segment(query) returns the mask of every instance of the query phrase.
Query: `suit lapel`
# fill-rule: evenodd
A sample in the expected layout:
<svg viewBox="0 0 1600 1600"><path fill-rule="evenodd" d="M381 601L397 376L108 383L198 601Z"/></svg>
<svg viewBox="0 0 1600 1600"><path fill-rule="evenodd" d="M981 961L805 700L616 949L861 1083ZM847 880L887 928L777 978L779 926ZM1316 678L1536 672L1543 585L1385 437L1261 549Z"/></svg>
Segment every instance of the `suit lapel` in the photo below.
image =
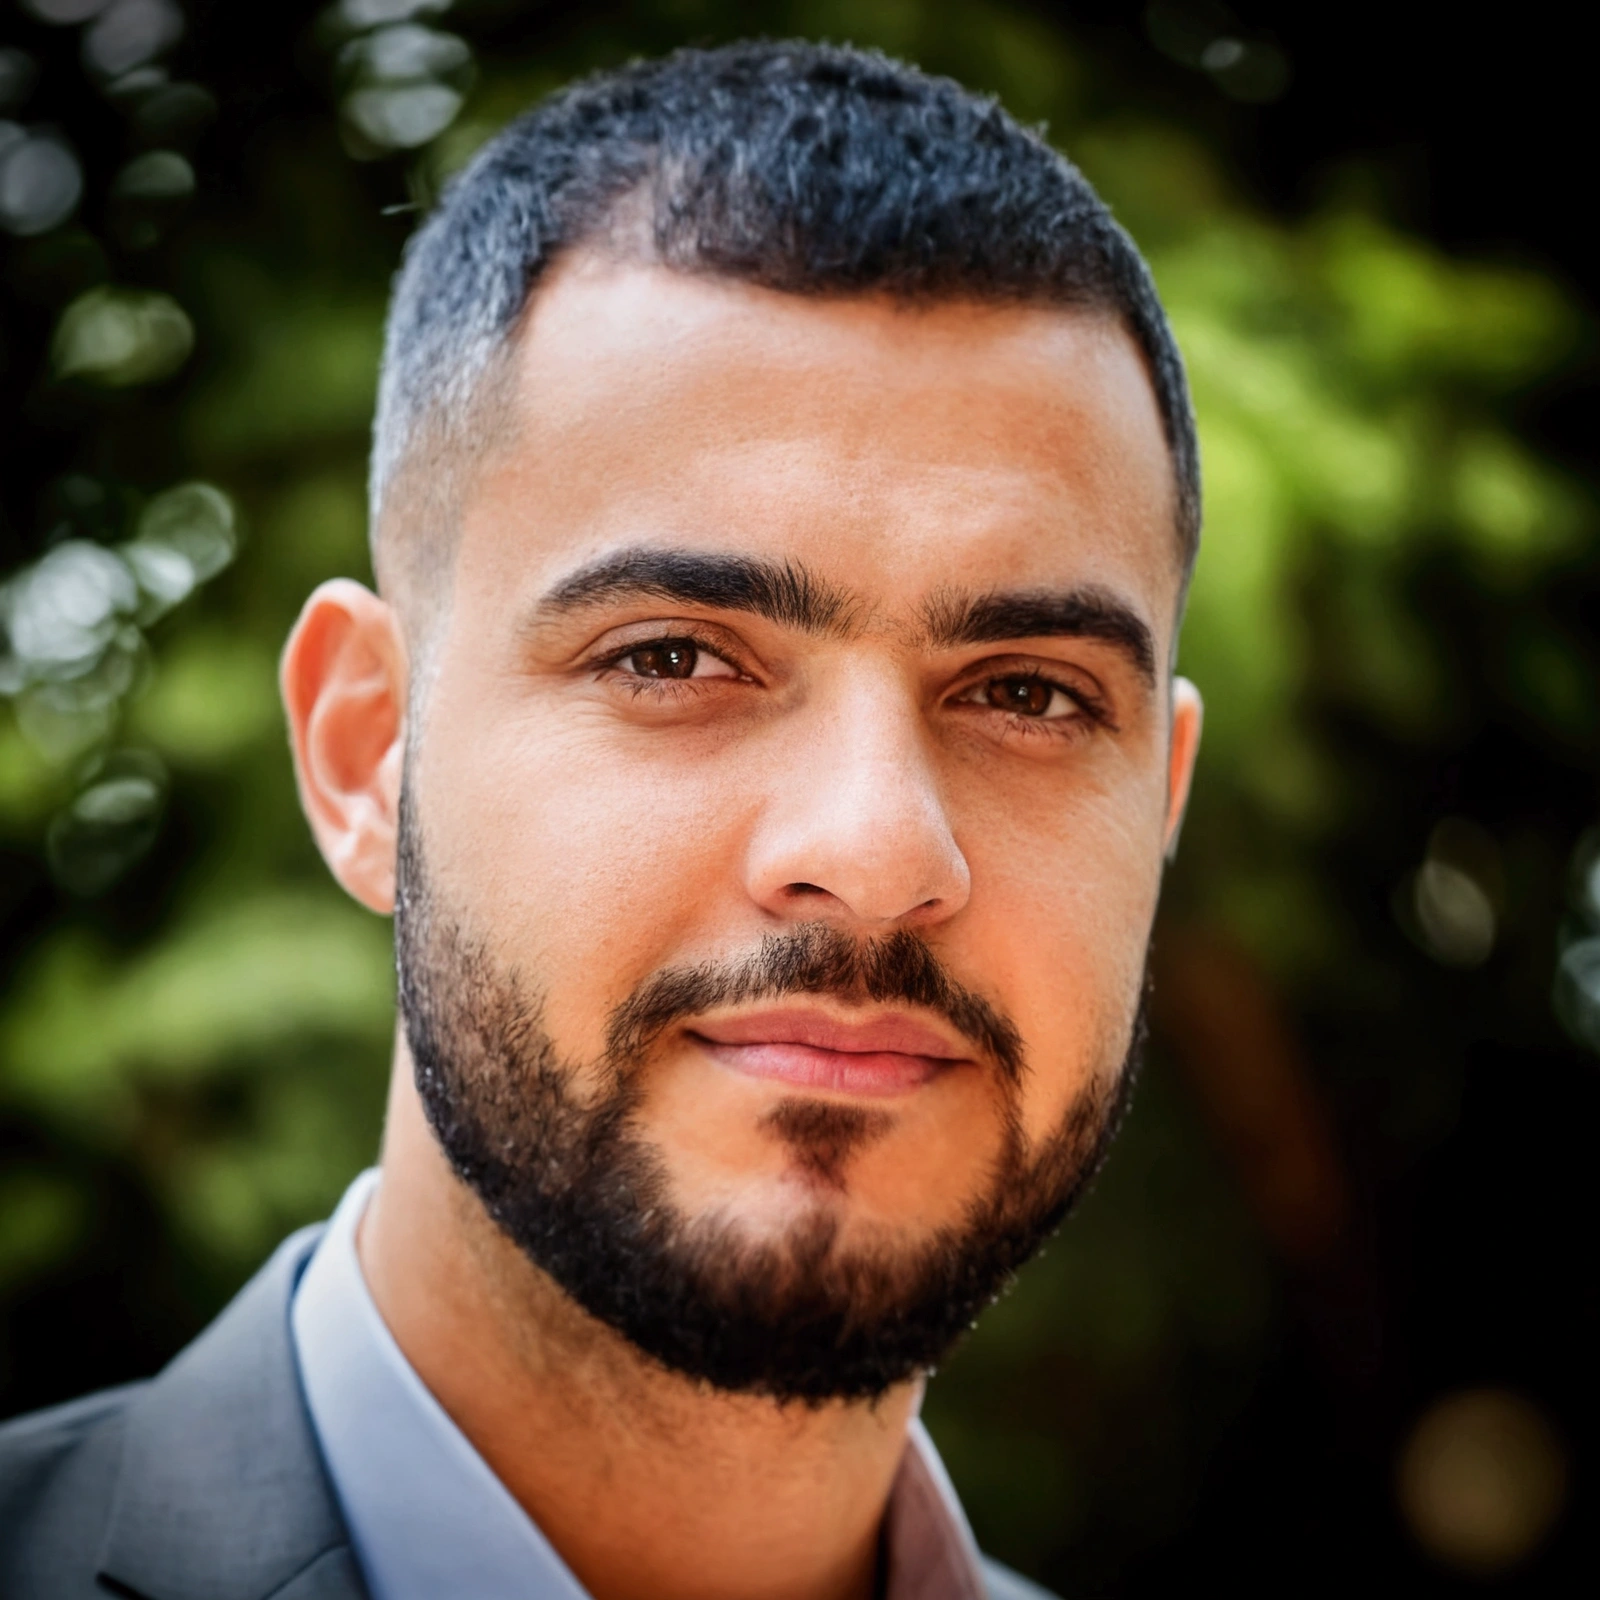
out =
<svg viewBox="0 0 1600 1600"><path fill-rule="evenodd" d="M310 1228L289 1238L216 1321L130 1404L118 1481L99 1573L150 1600L363 1600L364 1590L302 1397L289 1329L289 1297L318 1232Z"/></svg>

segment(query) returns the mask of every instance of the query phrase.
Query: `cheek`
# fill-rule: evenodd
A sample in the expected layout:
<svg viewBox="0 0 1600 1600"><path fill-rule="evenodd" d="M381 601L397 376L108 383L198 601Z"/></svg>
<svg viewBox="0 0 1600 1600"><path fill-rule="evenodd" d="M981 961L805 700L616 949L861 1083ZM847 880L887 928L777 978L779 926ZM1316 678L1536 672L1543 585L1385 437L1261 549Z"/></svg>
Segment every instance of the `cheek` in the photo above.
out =
<svg viewBox="0 0 1600 1600"><path fill-rule="evenodd" d="M454 703L441 683L414 778L430 873L449 902L472 908L473 922L492 941L501 963L520 972L546 1002L545 1025L564 1054L590 1058L602 1049L605 1016L643 977L679 959L719 908L736 818L718 800L717 762L674 759L665 743L641 760L607 749L595 719L528 706Z"/></svg>
<svg viewBox="0 0 1600 1600"><path fill-rule="evenodd" d="M1034 1142L1056 1129L1071 1104L1096 1076L1121 1066L1141 992L1149 935L1160 883L1164 791L1156 781L1087 785L996 812L963 842L972 871L973 892L963 932L963 951L982 952L981 964L964 954L963 963L982 976L1023 1034L1028 1060L1020 1107L1025 1134Z"/></svg>

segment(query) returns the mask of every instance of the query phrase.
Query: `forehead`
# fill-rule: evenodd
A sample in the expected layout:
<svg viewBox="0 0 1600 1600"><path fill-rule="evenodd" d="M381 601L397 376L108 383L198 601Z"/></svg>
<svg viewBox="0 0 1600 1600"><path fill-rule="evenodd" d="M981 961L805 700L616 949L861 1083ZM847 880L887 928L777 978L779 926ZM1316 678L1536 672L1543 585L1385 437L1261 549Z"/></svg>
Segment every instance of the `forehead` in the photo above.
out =
<svg viewBox="0 0 1600 1600"><path fill-rule="evenodd" d="M655 544L800 562L878 609L922 607L939 589L975 590L1094 583L1138 598L1159 630L1172 615L1180 581L1172 469L1151 384L1136 346L1117 320L1099 312L947 302L912 306L878 297L810 298L582 254L565 260L533 297L514 350L507 429L464 501L458 584L520 599L616 548Z"/></svg>

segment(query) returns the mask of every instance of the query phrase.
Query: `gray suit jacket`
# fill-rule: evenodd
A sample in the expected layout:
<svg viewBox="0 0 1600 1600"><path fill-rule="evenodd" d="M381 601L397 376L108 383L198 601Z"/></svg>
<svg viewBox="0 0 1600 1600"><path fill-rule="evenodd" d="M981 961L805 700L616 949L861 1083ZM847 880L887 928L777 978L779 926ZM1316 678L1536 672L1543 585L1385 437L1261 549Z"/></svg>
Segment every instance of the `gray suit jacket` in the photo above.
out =
<svg viewBox="0 0 1600 1600"><path fill-rule="evenodd" d="M368 1600L302 1396L289 1330L289 1303L299 1267L319 1232L310 1228L289 1238L218 1319L153 1381L115 1389L0 1427L0 1600L104 1600L108 1594L150 1600ZM984 1563L992 1600L1050 1600L1046 1593L998 1565Z"/></svg>

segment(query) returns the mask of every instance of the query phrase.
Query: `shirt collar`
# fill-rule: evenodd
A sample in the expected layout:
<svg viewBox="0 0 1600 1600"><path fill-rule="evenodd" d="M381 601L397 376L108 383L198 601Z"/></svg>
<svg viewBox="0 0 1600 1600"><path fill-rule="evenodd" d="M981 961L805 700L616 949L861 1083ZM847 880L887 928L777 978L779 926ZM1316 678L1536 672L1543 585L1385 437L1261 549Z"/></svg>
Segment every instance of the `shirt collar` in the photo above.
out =
<svg viewBox="0 0 1600 1600"><path fill-rule="evenodd" d="M355 1246L356 1227L379 1177L375 1170L363 1173L346 1192L296 1289L291 1312L292 1337L308 1408L372 1600L431 1600L444 1592L486 1600L590 1600L577 1578L427 1389L390 1334L365 1284ZM913 1420L888 1507L884 1532L889 1574L885 1600L981 1600L985 1592L975 1543L936 1450L919 1420Z"/></svg>

